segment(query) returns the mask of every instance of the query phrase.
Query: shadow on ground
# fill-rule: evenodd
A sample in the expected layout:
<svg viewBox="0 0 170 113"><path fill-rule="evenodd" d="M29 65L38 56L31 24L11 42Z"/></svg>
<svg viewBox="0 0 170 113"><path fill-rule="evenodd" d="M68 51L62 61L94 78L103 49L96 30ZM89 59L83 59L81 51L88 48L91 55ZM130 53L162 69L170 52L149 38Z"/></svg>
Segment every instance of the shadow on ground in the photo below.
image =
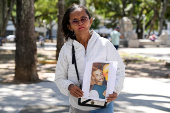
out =
<svg viewBox="0 0 170 113"><path fill-rule="evenodd" d="M26 106L18 113L68 113L69 111L69 106L53 106L55 105L51 106L45 105L47 106L43 105L41 106Z"/></svg>
<svg viewBox="0 0 170 113"><path fill-rule="evenodd" d="M126 76L129 77L142 77L157 78L168 78L168 75L166 74L170 73L170 67L165 66L165 63L163 62L157 62L149 61L151 62L147 61L148 62L144 61L142 62L137 62L131 63L133 62L125 63L126 65Z"/></svg>
<svg viewBox="0 0 170 113"><path fill-rule="evenodd" d="M170 106L170 101L167 100L170 100L170 96L155 95L143 94L136 94L122 93L122 94L118 96L119 97L115 100L114 104L114 108L115 112L128 113L154 113L151 111L155 111L159 112L160 111L161 113L166 112L170 112L169 104Z"/></svg>
<svg viewBox="0 0 170 113"><path fill-rule="evenodd" d="M1 85L0 83L0 98L1 102L0 103L0 113L9 113L7 112L15 113L19 113L16 111L21 111L21 113L47 113L47 111L51 113L53 113L55 110L55 113L63 113L68 111L69 102L68 101L68 97L65 96L61 94L56 85L54 82L42 82L34 84L29 84L5 85Z"/></svg>

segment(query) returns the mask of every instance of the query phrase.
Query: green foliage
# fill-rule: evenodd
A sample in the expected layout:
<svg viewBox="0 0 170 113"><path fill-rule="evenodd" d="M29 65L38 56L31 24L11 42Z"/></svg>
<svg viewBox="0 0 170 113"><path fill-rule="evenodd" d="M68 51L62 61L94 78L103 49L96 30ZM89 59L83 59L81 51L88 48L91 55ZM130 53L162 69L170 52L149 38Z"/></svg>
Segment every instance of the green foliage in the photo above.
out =
<svg viewBox="0 0 170 113"><path fill-rule="evenodd" d="M42 24L43 24L43 20L45 20L47 24L50 24L52 21L53 20L57 21L57 10L58 12L57 6L58 0L36 0L34 4L35 10L35 14L36 24L34 25L39 26Z"/></svg>
<svg viewBox="0 0 170 113"><path fill-rule="evenodd" d="M75 4L79 4L79 0L65 0L65 9L66 9L75 3Z"/></svg>
<svg viewBox="0 0 170 113"><path fill-rule="evenodd" d="M16 16L16 5L15 3L13 9L12 14L15 18Z"/></svg>
<svg viewBox="0 0 170 113"><path fill-rule="evenodd" d="M95 17L91 26L91 29L98 29L99 28L100 20L96 17Z"/></svg>
<svg viewBox="0 0 170 113"><path fill-rule="evenodd" d="M165 18L170 22L170 3L167 8L167 10L165 14Z"/></svg>
<svg viewBox="0 0 170 113"><path fill-rule="evenodd" d="M145 24L146 29L150 29L150 25L147 25L153 17L154 15L154 11L158 11L158 15L156 19L155 18L154 29L157 29L159 20L158 16L160 16L161 0L86 0L86 7L88 8L92 15L95 19L91 27L94 29L98 28L99 25L101 21L100 22L99 16L103 18L104 19L110 20L110 23L106 24L105 25L110 28L114 28L119 20L124 16L131 18L135 30L137 28L137 24L139 21L140 25L138 25L142 28L143 23L143 19L142 14L145 14ZM47 20L46 21L47 24L51 23L52 20L55 20L57 23L57 13L58 9L57 6L58 0L35 0L35 5L34 3L35 9L35 17L36 21L35 25L38 26L44 25L43 24L43 20ZM66 9L74 3L79 4L80 0L65 0L65 9ZM170 21L170 4L169 4L165 15L165 19ZM13 10L12 14L15 18L16 16L16 6L15 4ZM133 2L135 2L134 6L133 7ZM132 16L131 14L132 12Z"/></svg>
<svg viewBox="0 0 170 113"><path fill-rule="evenodd" d="M57 23L58 16L57 18L58 8L57 6L58 0L36 0L34 5L35 9L35 16L36 22L36 26L40 25L41 27L40 23L43 24L43 20L45 20L47 24L49 24L53 21L51 20L55 20ZM65 0L65 9L66 9L74 3L79 4L79 0Z"/></svg>
<svg viewBox="0 0 170 113"><path fill-rule="evenodd" d="M117 24L117 23L121 18L125 16L130 18L132 21L135 30L136 29L142 29L143 27L143 16L141 15L145 14L145 26L146 30L149 29L150 29L151 21L153 19L153 15L154 17L154 23L153 28L154 30L158 29L158 22L160 21L159 16L160 16L161 4L162 1L160 0L87 0L88 7L89 7L93 6L95 10L93 12L94 14L102 16L104 20L105 19L110 20L110 23L106 24L105 25L110 28L114 28ZM166 11L165 18L170 20L170 4L169 4ZM156 13L157 11L157 17L154 16Z"/></svg>

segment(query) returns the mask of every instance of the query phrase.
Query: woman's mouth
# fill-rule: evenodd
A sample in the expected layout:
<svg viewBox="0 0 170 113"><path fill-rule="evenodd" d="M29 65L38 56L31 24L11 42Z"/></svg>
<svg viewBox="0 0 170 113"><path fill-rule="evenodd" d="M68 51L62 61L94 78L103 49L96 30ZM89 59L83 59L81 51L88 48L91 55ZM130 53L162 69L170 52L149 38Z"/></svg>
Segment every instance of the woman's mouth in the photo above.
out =
<svg viewBox="0 0 170 113"><path fill-rule="evenodd" d="M85 27L80 27L77 29L81 29Z"/></svg>

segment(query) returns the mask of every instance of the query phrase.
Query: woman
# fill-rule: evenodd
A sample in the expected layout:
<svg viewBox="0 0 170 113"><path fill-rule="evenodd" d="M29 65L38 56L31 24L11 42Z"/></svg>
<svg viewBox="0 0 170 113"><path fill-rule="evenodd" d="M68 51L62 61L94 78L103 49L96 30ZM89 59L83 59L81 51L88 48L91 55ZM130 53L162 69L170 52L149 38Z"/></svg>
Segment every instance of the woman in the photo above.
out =
<svg viewBox="0 0 170 113"><path fill-rule="evenodd" d="M93 20L85 6L75 5L74 3L74 5L68 8L64 15L62 22L62 30L66 40L66 42L63 46L60 52L56 68L56 76L55 81L61 93L62 93L67 96L69 96L70 108L70 112L73 113L82 113L87 111L89 113L113 113L113 100L115 100L120 92L123 88L123 83L125 76L125 68L123 63L118 53L114 47L110 42L110 41L106 39L101 37L94 31L89 32L90 28L92 24ZM79 106L78 103L78 98L83 96L83 92L79 87L79 82L77 79L77 75L76 73L74 64L72 64L72 45L74 45L77 65L80 78L81 81L83 81L84 72L85 68L86 62L93 61L118 61L118 67L116 75L116 82L113 94L110 94L107 98L107 100L108 104L106 108L100 109L95 107L91 107Z"/></svg>

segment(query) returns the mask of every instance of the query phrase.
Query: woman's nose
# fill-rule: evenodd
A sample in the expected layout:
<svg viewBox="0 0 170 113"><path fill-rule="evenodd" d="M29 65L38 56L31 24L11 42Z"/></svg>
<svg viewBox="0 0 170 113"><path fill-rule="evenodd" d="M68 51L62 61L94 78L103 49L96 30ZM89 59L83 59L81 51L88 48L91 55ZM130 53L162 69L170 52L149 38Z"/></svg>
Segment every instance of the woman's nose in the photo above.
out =
<svg viewBox="0 0 170 113"><path fill-rule="evenodd" d="M79 19L78 25L82 25L84 23L80 20Z"/></svg>

